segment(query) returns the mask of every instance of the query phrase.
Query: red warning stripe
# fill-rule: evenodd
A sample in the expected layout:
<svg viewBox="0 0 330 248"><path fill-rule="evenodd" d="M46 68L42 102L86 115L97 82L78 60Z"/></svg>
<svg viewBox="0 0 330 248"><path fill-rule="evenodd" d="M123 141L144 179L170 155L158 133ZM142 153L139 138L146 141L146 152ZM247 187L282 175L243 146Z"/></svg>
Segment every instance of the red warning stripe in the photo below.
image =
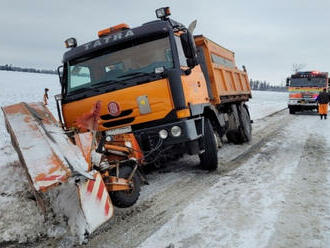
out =
<svg viewBox="0 0 330 248"><path fill-rule="evenodd" d="M46 176L42 174L38 175L35 179L35 181L50 181L59 180L63 181L61 180L66 176L64 175L56 175Z"/></svg>
<svg viewBox="0 0 330 248"><path fill-rule="evenodd" d="M111 208L111 201L108 193L104 183L101 176L99 175L94 175L95 178L96 176L95 180L88 180L87 187L87 193L92 193L94 201L98 202L98 204L104 204L104 212L105 216L108 216L110 212ZM96 181L100 182L96 184L95 183Z"/></svg>
<svg viewBox="0 0 330 248"><path fill-rule="evenodd" d="M87 192L92 192L93 190L94 185L96 180L89 180L87 188Z"/></svg>
<svg viewBox="0 0 330 248"><path fill-rule="evenodd" d="M105 207L105 214L108 215L110 207L109 201L110 201L109 197L108 195L106 200Z"/></svg>
<svg viewBox="0 0 330 248"><path fill-rule="evenodd" d="M105 187L104 188L104 184L105 183L101 182L99 187L97 195L97 199L100 200L102 199L103 192Z"/></svg>

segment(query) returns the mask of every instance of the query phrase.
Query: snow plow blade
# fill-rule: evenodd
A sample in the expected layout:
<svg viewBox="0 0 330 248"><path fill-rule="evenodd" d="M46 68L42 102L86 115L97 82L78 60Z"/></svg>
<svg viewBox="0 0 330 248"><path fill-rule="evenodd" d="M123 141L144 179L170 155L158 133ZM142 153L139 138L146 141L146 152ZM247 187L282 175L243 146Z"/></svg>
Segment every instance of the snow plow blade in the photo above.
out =
<svg viewBox="0 0 330 248"><path fill-rule="evenodd" d="M24 167L27 175L30 181L31 186L38 192L44 192L53 187L67 181L70 176L74 173L80 174L90 179L94 178L87 172L88 168L88 164L85 160L79 148L72 144L68 137L64 133L61 127L59 127L56 120L46 106L41 103L19 103L14 105L8 106L2 108L4 114L7 129L11 136L12 143L19 156L20 161Z"/></svg>
<svg viewBox="0 0 330 248"><path fill-rule="evenodd" d="M13 146L18 154L19 160L24 168L29 182L34 192L39 207L46 213L46 204L44 201L44 193L49 191L51 193L50 189L57 187L64 200L60 201L61 209L68 217L72 219L70 226L73 232L80 236L84 233L90 233L113 216L113 206L110 199L109 194L100 173L96 171L88 171L91 169L89 164L85 158L82 149L73 144L62 128L58 124L56 120L47 107L41 103L23 103L2 107L5 119L6 127L11 137ZM74 193L69 198L65 191L66 189ZM77 211L80 217L74 216ZM57 198L53 204L57 204Z"/></svg>

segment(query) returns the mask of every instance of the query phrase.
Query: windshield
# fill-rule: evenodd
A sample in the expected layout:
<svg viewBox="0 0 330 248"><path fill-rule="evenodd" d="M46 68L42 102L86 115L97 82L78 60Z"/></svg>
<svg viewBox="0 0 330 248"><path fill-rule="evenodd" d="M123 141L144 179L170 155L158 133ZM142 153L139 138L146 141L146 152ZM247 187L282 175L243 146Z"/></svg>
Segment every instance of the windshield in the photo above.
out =
<svg viewBox="0 0 330 248"><path fill-rule="evenodd" d="M132 77L147 75L155 72L155 68L163 67L164 69L173 68L172 52L170 46L170 42L168 37L151 41L127 48L99 56L77 63L71 63L68 67L68 78L67 91L72 92L81 89L95 87L96 85L111 84L117 83L121 81L126 80Z"/></svg>
<svg viewBox="0 0 330 248"><path fill-rule="evenodd" d="M327 79L325 78L318 78L315 77L311 78L291 78L291 82L290 85L292 87L325 87L327 82Z"/></svg>

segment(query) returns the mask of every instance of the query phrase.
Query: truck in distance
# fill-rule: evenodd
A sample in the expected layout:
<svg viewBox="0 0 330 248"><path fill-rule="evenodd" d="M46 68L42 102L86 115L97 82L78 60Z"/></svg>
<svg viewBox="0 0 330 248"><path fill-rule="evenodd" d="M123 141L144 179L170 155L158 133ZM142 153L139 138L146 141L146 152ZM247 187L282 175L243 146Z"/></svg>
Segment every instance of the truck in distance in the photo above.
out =
<svg viewBox="0 0 330 248"><path fill-rule="evenodd" d="M292 75L287 79L287 83L289 94L288 106L290 114L294 114L297 112L302 111L313 110L317 110L318 107L316 99L320 91L324 89L328 89L328 72L310 71L306 71L304 72L298 72Z"/></svg>

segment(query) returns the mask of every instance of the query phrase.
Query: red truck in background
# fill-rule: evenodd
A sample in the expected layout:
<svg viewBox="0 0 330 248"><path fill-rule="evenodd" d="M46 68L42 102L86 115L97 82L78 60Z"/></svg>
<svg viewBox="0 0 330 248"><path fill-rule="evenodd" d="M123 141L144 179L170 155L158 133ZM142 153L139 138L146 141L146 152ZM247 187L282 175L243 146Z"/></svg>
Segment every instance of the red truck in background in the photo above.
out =
<svg viewBox="0 0 330 248"><path fill-rule="evenodd" d="M311 71L307 71L303 72L298 72L292 75L287 80L287 84L289 93L289 97L288 106L290 114L295 114L296 112L317 109L318 105L316 99L320 91L324 89L328 89L329 83L328 72Z"/></svg>

